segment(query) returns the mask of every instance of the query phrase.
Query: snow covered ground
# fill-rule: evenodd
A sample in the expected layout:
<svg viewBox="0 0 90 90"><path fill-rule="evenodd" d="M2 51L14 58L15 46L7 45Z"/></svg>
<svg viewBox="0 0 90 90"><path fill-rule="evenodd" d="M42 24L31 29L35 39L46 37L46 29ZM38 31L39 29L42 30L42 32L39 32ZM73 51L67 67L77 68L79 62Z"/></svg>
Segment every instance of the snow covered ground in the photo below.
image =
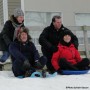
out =
<svg viewBox="0 0 90 90"><path fill-rule="evenodd" d="M15 77L14 76L12 72L10 71L0 71L0 90L90 90L90 74L78 75L57 75L56 77L48 78L29 78L19 79Z"/></svg>

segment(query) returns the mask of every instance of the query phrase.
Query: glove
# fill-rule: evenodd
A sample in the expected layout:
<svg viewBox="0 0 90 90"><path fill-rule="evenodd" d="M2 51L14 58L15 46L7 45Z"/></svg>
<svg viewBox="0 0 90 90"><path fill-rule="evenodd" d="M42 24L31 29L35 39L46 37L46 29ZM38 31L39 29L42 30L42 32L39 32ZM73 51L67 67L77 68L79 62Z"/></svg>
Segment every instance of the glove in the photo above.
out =
<svg viewBox="0 0 90 90"><path fill-rule="evenodd" d="M60 68L57 70L58 74L61 74L62 76L63 73L61 69Z"/></svg>
<svg viewBox="0 0 90 90"><path fill-rule="evenodd" d="M25 71L29 70L31 66L29 62L29 60L25 60L23 63L22 67L24 71Z"/></svg>
<svg viewBox="0 0 90 90"><path fill-rule="evenodd" d="M54 46L52 46L51 49L53 53L58 51L58 47Z"/></svg>
<svg viewBox="0 0 90 90"><path fill-rule="evenodd" d="M35 63L35 68L40 69L42 68L42 66L40 62L38 61L36 62Z"/></svg>
<svg viewBox="0 0 90 90"><path fill-rule="evenodd" d="M78 46L79 46L78 42L73 42L74 45L77 50L78 50Z"/></svg>

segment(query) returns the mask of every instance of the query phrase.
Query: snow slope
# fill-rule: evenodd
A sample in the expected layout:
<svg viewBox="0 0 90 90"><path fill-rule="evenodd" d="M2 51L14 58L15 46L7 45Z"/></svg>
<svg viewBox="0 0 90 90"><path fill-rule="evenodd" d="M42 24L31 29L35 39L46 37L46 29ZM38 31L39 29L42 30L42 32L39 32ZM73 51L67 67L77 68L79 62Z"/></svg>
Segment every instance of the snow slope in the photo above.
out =
<svg viewBox="0 0 90 90"><path fill-rule="evenodd" d="M56 77L48 78L29 78L19 79L15 77L14 76L12 72L10 71L0 71L0 90L90 90L90 74L78 75L57 75Z"/></svg>

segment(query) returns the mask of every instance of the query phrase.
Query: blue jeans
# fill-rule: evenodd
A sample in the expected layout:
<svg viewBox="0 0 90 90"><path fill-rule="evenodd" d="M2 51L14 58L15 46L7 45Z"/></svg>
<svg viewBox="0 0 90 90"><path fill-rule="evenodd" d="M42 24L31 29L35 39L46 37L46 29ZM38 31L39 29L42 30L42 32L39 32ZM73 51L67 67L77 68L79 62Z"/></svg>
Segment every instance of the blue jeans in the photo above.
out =
<svg viewBox="0 0 90 90"><path fill-rule="evenodd" d="M4 51L3 54L0 59L1 62L4 62L8 59L10 55L8 51Z"/></svg>

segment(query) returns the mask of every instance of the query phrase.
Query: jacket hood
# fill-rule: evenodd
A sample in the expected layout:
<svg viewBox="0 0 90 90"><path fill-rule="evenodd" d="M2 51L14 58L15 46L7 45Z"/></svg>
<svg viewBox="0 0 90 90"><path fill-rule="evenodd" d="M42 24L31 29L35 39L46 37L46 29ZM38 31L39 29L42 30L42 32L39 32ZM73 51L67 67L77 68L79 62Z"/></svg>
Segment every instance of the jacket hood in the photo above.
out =
<svg viewBox="0 0 90 90"><path fill-rule="evenodd" d="M60 39L60 43L65 46L69 46L68 47L70 46L72 42L71 43L72 39L72 35L71 31L67 30L65 30L64 32L63 30L62 37ZM65 35L69 35L71 37L71 41L68 43L64 41L64 37Z"/></svg>
<svg viewBox="0 0 90 90"><path fill-rule="evenodd" d="M69 47L71 44L71 42L68 43L63 40L64 41L60 42L63 46L65 46Z"/></svg>
<svg viewBox="0 0 90 90"><path fill-rule="evenodd" d="M21 23L18 22L15 16L14 18L14 15L11 15L10 20L14 23L18 25L23 24L24 21Z"/></svg>

